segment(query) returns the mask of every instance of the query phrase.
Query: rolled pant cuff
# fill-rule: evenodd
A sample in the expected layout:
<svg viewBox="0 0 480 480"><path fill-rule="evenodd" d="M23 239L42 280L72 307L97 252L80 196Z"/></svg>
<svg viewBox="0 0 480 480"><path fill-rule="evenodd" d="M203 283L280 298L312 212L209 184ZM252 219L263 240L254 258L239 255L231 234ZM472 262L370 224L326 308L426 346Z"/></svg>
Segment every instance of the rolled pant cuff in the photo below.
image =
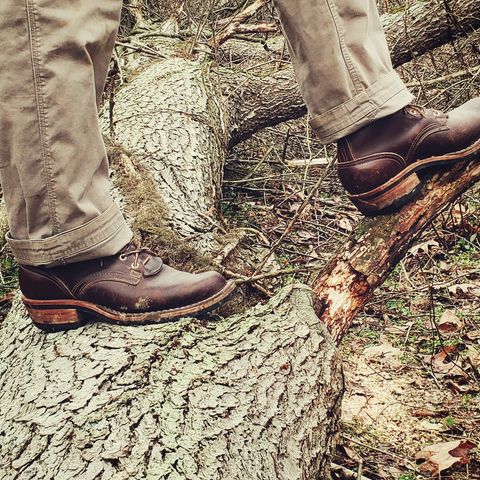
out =
<svg viewBox="0 0 480 480"><path fill-rule="evenodd" d="M20 264L36 266L54 266L99 258L115 254L131 241L133 235L117 205L113 204L105 212L84 225L42 240L16 240L7 234L7 241L12 250L15 257Z"/></svg>
<svg viewBox="0 0 480 480"><path fill-rule="evenodd" d="M395 113L410 103L414 98L396 72L392 72L385 76L346 102L320 115L313 115L310 121L311 126L323 144L332 143L350 134L373 121Z"/></svg>

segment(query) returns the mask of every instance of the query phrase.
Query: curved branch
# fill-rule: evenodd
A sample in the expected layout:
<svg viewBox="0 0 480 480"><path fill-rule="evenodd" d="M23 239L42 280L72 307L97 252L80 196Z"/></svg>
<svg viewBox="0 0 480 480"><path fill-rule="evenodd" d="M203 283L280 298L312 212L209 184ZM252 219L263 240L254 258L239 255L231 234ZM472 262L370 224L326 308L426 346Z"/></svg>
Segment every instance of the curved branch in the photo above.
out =
<svg viewBox="0 0 480 480"><path fill-rule="evenodd" d="M317 296L316 307L317 314L323 319L338 344L348 330L355 317L371 297L375 289L383 283L389 274L406 253L415 239L447 205L456 199L471 186L480 180L480 161L476 160L466 164L462 162L449 171L436 175L426 183L418 200L408 204L396 214L363 220L357 227L350 240L343 245L314 283L314 290Z"/></svg>
<svg viewBox="0 0 480 480"><path fill-rule="evenodd" d="M399 66L428 51L443 45L460 37L464 37L480 27L480 3L476 0L437 0L426 2L416 2L405 11L383 16L382 20L385 28L386 37L391 49L392 60L395 67Z"/></svg>

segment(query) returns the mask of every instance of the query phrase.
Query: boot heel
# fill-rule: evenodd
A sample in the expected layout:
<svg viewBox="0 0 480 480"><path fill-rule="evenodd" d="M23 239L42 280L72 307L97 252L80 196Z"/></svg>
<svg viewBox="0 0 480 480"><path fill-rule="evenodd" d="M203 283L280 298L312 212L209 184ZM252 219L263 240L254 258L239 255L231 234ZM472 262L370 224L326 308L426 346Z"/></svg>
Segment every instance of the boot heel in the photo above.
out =
<svg viewBox="0 0 480 480"><path fill-rule="evenodd" d="M26 305L27 311L35 326L43 330L51 332L71 329L83 326L86 322L79 311L75 309L62 308L46 309L41 309Z"/></svg>
<svg viewBox="0 0 480 480"><path fill-rule="evenodd" d="M382 213L387 213L398 209L407 203L417 195L421 187L422 183L420 179L416 173L412 173L398 183L378 193L373 191L362 194L349 196L350 199L358 209L362 213L367 216L373 216Z"/></svg>

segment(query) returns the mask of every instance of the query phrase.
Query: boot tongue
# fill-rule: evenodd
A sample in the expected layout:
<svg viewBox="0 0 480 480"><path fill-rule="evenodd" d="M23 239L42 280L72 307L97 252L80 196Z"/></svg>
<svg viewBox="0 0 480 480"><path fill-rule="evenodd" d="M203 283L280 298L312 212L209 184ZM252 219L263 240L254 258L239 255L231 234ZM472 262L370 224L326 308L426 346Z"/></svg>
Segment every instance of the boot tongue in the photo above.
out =
<svg viewBox="0 0 480 480"><path fill-rule="evenodd" d="M145 265L145 262L144 265L143 276L145 277L149 277L154 276L159 273L162 269L163 265L163 262L161 258L151 255L147 257L149 258Z"/></svg>
<svg viewBox="0 0 480 480"><path fill-rule="evenodd" d="M144 277L151 277L156 275L162 270L163 266L163 260L155 255L148 251L140 252L139 259L143 266L143 271L142 273ZM124 247L119 253L120 254L129 252L133 250L139 249L135 243L131 242Z"/></svg>

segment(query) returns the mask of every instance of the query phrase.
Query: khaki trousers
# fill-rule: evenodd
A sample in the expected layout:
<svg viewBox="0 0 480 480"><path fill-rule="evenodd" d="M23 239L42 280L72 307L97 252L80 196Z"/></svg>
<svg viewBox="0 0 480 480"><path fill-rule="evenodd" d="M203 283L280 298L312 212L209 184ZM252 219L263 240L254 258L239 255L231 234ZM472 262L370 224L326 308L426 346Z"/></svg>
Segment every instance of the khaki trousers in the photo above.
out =
<svg viewBox="0 0 480 480"><path fill-rule="evenodd" d="M322 143L330 143L349 134L376 119L382 118L398 111L412 101L413 97L392 67L389 51L378 13L375 0L274 0L278 10L295 69L300 88L311 118L310 123Z"/></svg>
<svg viewBox="0 0 480 480"><path fill-rule="evenodd" d="M7 240L19 263L31 265L58 265L115 254L132 239L132 234L121 213L110 196L110 183L106 154L98 123L97 112L119 23L121 0L0 0L0 176L10 224ZM395 112L410 102L412 97L392 68L387 47L373 0L275 0L286 35L302 93L308 106L314 128L324 143L334 141L375 119Z"/></svg>

